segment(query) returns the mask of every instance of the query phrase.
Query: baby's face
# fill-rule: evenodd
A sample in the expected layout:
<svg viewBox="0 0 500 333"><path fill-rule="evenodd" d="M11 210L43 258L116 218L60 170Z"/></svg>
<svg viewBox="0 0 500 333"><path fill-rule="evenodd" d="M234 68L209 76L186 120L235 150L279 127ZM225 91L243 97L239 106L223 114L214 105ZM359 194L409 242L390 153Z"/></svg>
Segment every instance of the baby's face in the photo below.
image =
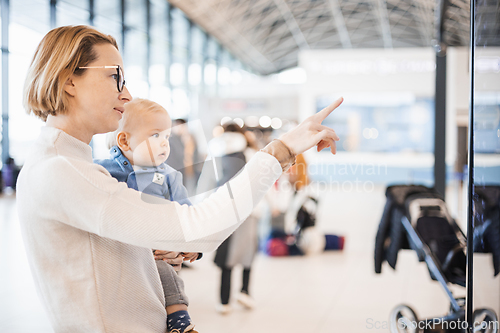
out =
<svg viewBox="0 0 500 333"><path fill-rule="evenodd" d="M169 139L171 131L171 120L167 113L159 112L145 114L138 121L134 129L130 134L130 145L133 157L133 164L137 166L157 166L166 161L170 152Z"/></svg>

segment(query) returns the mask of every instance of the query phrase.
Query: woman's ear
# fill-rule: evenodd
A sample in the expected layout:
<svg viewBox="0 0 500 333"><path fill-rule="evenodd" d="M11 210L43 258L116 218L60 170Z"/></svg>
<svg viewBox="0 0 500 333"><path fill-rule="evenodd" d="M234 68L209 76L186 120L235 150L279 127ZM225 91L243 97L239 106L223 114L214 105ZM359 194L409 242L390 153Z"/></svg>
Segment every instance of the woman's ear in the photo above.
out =
<svg viewBox="0 0 500 333"><path fill-rule="evenodd" d="M69 95L73 97L76 95L76 89L73 78L73 75L66 80L66 81L64 85L64 91Z"/></svg>
<svg viewBox="0 0 500 333"><path fill-rule="evenodd" d="M122 131L118 133L116 139L118 147L123 151L127 151L131 149L130 144L130 135L126 132L125 132Z"/></svg>

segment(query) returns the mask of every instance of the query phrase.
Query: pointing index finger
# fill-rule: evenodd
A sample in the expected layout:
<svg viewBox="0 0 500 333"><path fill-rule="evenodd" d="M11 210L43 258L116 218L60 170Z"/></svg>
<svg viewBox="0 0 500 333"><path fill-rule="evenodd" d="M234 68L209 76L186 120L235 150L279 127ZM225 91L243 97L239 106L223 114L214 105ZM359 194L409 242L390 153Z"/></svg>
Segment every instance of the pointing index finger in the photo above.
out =
<svg viewBox="0 0 500 333"><path fill-rule="evenodd" d="M320 111L315 115L315 118L320 121L318 122L320 123L334 110L343 102L343 97L341 97L334 102Z"/></svg>

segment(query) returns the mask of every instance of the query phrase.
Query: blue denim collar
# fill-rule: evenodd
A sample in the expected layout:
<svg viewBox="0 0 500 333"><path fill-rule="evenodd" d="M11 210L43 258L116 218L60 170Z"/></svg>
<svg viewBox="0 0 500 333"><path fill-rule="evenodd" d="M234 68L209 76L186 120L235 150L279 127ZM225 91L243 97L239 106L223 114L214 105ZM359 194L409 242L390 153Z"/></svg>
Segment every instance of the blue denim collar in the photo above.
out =
<svg viewBox="0 0 500 333"><path fill-rule="evenodd" d="M119 147L115 145L110 150L110 155L113 160L119 164L121 169L126 172L129 173L134 172L133 167L129 160L125 157Z"/></svg>
<svg viewBox="0 0 500 333"><path fill-rule="evenodd" d="M167 165L164 163L163 163L158 166L141 166L138 168L136 168L136 171L149 172L157 172L164 173L167 169Z"/></svg>
<svg viewBox="0 0 500 333"><path fill-rule="evenodd" d="M115 145L110 150L110 155L113 160L119 164L122 170L128 173L134 172L134 169L127 157L125 157L119 147ZM152 166L148 166L140 167L139 171L140 170L147 172L152 172L150 171L159 172L164 172L167 168L167 164L163 163L156 167Z"/></svg>

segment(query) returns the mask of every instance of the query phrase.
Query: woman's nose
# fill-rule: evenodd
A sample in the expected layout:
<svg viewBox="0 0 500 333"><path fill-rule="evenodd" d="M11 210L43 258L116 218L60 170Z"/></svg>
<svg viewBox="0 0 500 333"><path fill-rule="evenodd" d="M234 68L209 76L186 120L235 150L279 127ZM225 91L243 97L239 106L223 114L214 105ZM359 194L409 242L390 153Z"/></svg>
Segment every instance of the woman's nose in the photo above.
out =
<svg viewBox="0 0 500 333"><path fill-rule="evenodd" d="M124 86L119 98L122 100L125 100L123 101L128 102L132 100L132 97L128 90L129 89L125 86Z"/></svg>

